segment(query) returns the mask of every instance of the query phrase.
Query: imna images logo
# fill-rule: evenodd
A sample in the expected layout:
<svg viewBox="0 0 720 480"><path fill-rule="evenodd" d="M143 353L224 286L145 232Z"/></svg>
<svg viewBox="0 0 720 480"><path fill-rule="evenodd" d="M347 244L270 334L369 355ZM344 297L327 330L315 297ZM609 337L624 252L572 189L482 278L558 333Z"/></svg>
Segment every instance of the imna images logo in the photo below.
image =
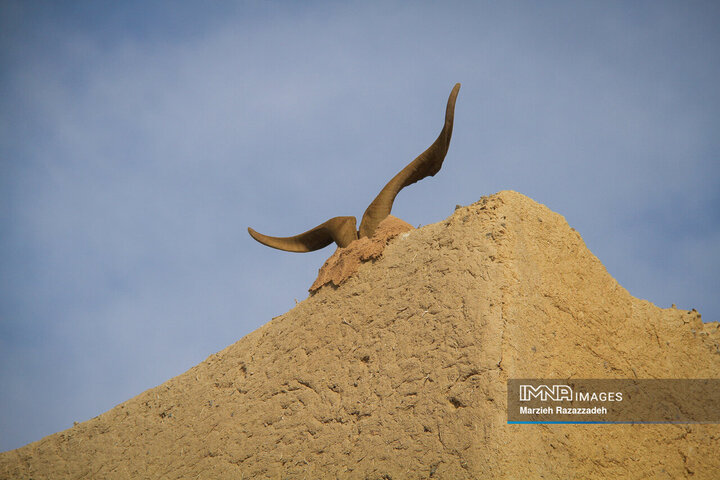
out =
<svg viewBox="0 0 720 480"><path fill-rule="evenodd" d="M574 392L571 386L560 384L551 385L543 384L534 385L526 384L519 384L519 401L524 402L528 402L534 400L538 400L542 402L552 401L556 402L567 401L571 402L575 401L580 402L619 402L623 400L623 393L619 391L615 392L608 392L604 391L598 392L585 392L581 386L580 391Z"/></svg>

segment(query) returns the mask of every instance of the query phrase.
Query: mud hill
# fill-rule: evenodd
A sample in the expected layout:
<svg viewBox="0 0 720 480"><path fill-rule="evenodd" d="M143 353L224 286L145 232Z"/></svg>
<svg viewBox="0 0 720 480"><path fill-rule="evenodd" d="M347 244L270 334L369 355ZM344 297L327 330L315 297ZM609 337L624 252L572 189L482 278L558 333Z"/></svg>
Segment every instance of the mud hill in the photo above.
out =
<svg viewBox="0 0 720 480"><path fill-rule="evenodd" d="M294 308L185 373L122 404L91 420L0 456L0 478L208 478L394 478L716 478L720 468L720 425L507 425L506 380L514 378L720 378L720 353L717 323L703 325L697 312L661 308L633 297L614 280L562 217L518 193L505 191L458 210L445 221L398 235L379 257L365 263L338 287L328 284Z"/></svg>

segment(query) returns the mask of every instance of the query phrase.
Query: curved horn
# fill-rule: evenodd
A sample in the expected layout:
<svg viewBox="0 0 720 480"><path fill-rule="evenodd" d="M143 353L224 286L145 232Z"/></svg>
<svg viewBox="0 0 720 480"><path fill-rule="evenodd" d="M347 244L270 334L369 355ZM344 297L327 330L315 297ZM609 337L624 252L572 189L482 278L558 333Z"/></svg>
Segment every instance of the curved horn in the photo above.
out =
<svg viewBox="0 0 720 480"><path fill-rule="evenodd" d="M401 189L418 181L428 176L433 176L441 169L443 161L447 153L452 134L455 104L461 84L457 83L452 90L447 103L444 126L434 143L390 180L364 212L361 222L359 232L359 237L371 237L380 222L390 214L394 200Z"/></svg>
<svg viewBox="0 0 720 480"><path fill-rule="evenodd" d="M339 247L346 247L353 241L357 239L356 222L356 218L351 216L346 217L335 217L314 228L296 236L288 237L273 237L261 234L248 227L249 234L257 241L267 246L281 250L293 252L308 252L318 250L326 246L335 241Z"/></svg>

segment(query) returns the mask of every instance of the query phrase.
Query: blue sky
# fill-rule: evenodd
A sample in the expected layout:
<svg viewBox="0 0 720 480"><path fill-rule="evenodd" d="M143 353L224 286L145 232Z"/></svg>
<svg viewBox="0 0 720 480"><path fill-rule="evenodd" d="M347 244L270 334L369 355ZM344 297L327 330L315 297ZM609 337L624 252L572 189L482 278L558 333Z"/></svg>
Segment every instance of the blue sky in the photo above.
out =
<svg viewBox="0 0 720 480"><path fill-rule="evenodd" d="M305 299L308 288L332 248L309 254L284 253L258 245L246 234L247 225L272 236L297 234L335 215L360 215L386 181L434 140L441 126L448 93L461 81L452 144L441 173L401 192L392 213L417 226L444 220L455 208L501 190L514 189L564 215L610 272L631 293L663 307L698 308L706 321L720 321L720 160L720 9L717 2L236 2L46 2L5 1L0 4L0 420L0 450L11 449L90 418L182 372Z"/></svg>

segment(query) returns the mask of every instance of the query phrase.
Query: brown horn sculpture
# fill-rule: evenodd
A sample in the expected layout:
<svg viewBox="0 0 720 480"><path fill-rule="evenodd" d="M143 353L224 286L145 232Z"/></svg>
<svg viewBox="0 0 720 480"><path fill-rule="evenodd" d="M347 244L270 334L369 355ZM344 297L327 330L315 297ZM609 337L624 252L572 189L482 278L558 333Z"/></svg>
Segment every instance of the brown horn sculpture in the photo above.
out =
<svg viewBox="0 0 720 480"><path fill-rule="evenodd" d="M447 103L444 126L434 143L391 179L364 212L359 230L356 230L356 218L351 216L335 217L312 229L293 237L273 237L261 234L248 227L248 232L255 240L269 247L292 252L309 252L323 248L334 241L339 247L344 248L360 237L371 237L377 227L391 212L394 201L397 195L403 188L429 176L434 176L441 168L449 147L452 134L455 104L461 83L457 83L452 90Z"/></svg>

